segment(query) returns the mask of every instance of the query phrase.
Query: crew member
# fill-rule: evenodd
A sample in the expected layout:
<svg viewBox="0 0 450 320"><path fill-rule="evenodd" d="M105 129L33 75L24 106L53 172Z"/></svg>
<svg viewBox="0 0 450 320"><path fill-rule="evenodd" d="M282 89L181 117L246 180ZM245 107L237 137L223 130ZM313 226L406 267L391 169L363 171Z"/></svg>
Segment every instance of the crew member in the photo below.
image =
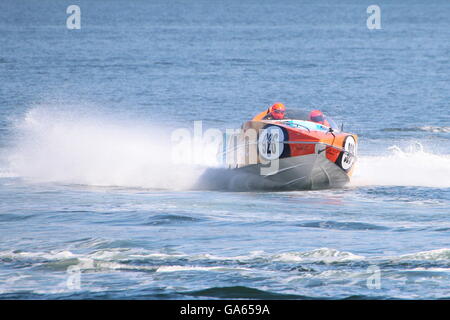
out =
<svg viewBox="0 0 450 320"><path fill-rule="evenodd" d="M267 114L263 119L264 120L281 120L285 118L286 111L286 107L282 104L283 103L277 102L270 107Z"/></svg>
<svg viewBox="0 0 450 320"><path fill-rule="evenodd" d="M319 110L314 110L310 112L309 116L309 120L315 122L329 127L330 125L323 113Z"/></svg>

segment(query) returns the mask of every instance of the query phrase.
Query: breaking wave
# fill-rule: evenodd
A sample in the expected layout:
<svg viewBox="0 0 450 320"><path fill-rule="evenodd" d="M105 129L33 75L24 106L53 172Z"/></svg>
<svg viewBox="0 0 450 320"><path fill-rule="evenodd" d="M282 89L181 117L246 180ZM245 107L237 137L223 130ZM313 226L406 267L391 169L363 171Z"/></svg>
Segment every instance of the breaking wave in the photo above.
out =
<svg viewBox="0 0 450 320"><path fill-rule="evenodd" d="M0 261L18 268L44 270L48 276L42 280L42 286L36 291L36 280L27 276L9 277L0 288L0 297L36 297L36 294L55 294L61 297L81 293L83 289L70 288L66 286L69 275L78 273L79 277L84 279L85 274L106 274L112 277L116 271L126 271L131 279L136 282L135 295L143 294L140 290L155 281L173 280L175 276L183 277L187 274L197 279L211 277L215 278L217 274L240 275L252 281L252 287L228 286L210 287L208 282L200 282L187 288L181 285L170 287L154 293L153 298L164 294L168 297L190 297L195 296L233 298L295 298L318 297L318 293L328 295L322 290L331 286L335 288L343 287L344 291L336 296L343 298L349 297L353 289L366 285L367 278L375 269L383 273L383 282L392 282L396 285L404 285L405 281L423 280L439 282L442 277L448 278L450 257L448 248L391 256L363 256L326 247L305 251L271 252L257 251L237 256L218 256L207 254L195 254L155 252L144 249L112 248L105 250L95 249L88 253L77 253L78 250L48 251L24 251L16 250L0 251ZM97 285L89 290L89 294L111 295L110 287L101 287ZM266 292L267 286L262 284L261 279L269 279L278 283L278 290ZM393 289L391 293L395 298L411 298ZM97 239L89 242L91 248L97 247L101 240ZM297 295L301 288L302 296ZM82 242L83 248L86 243Z"/></svg>
<svg viewBox="0 0 450 320"><path fill-rule="evenodd" d="M114 270L125 269L148 272L216 271L252 271L257 265L265 266L269 263L284 263L297 265L298 263L323 265L327 264L364 262L368 264L382 264L387 262L400 264L406 261L430 262L437 261L450 262L450 248L445 248L393 256L375 256L367 257L354 254L349 252L324 247L305 251L292 251L277 253L270 253L262 251L254 251L244 255L234 256L219 256L208 254L193 254L175 253L169 254L165 253L148 251L144 249L115 248L96 250L83 254L67 250L38 251L34 252L17 250L0 251L0 260L12 263L25 264L29 266L38 265L47 269L64 270L73 265L80 267L81 271L88 270L100 272L106 269Z"/></svg>

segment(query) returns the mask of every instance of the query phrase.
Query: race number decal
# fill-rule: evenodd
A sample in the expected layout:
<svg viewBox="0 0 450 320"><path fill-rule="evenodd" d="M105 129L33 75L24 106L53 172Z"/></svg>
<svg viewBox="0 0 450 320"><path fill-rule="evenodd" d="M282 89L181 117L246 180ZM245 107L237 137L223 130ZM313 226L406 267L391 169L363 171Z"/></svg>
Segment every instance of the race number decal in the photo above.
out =
<svg viewBox="0 0 450 320"><path fill-rule="evenodd" d="M343 148L345 151L340 158L340 166L346 171L352 168L356 155L356 142L353 136L347 136L345 140Z"/></svg>
<svg viewBox="0 0 450 320"><path fill-rule="evenodd" d="M262 130L260 134L258 142L258 146L259 152L262 157L267 160L275 160L279 158L282 154L284 149L284 143L285 136L282 129L277 126L269 126Z"/></svg>

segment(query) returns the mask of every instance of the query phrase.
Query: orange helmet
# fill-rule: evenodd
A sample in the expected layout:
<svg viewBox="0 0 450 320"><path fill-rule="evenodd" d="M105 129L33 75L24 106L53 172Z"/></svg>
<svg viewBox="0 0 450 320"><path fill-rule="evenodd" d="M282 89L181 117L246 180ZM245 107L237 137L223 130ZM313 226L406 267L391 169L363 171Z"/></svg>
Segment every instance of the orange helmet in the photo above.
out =
<svg viewBox="0 0 450 320"><path fill-rule="evenodd" d="M313 110L312 112L311 110L309 117L310 121L316 122L329 127L330 125L325 116L320 110Z"/></svg>
<svg viewBox="0 0 450 320"><path fill-rule="evenodd" d="M319 123L324 124L325 120L325 116L323 114L320 110L313 110L312 112L311 110L309 117L310 121L316 122Z"/></svg>
<svg viewBox="0 0 450 320"><path fill-rule="evenodd" d="M269 112L273 119L277 119L278 120L283 119L286 111L286 108L282 103L278 102L274 104L269 108Z"/></svg>

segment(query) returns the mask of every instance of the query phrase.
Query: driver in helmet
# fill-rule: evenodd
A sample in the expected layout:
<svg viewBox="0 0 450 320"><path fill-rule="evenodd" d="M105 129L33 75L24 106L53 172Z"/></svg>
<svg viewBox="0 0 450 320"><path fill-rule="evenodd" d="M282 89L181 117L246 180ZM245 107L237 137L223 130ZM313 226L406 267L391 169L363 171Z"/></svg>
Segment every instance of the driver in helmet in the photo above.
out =
<svg viewBox="0 0 450 320"><path fill-rule="evenodd" d="M270 107L268 112L266 116L262 119L265 120L281 120L285 118L286 108L282 103L278 102L277 102Z"/></svg>
<svg viewBox="0 0 450 320"><path fill-rule="evenodd" d="M310 112L309 116L309 120L323 125L326 126L330 127L330 125L323 113L319 110L314 110Z"/></svg>

